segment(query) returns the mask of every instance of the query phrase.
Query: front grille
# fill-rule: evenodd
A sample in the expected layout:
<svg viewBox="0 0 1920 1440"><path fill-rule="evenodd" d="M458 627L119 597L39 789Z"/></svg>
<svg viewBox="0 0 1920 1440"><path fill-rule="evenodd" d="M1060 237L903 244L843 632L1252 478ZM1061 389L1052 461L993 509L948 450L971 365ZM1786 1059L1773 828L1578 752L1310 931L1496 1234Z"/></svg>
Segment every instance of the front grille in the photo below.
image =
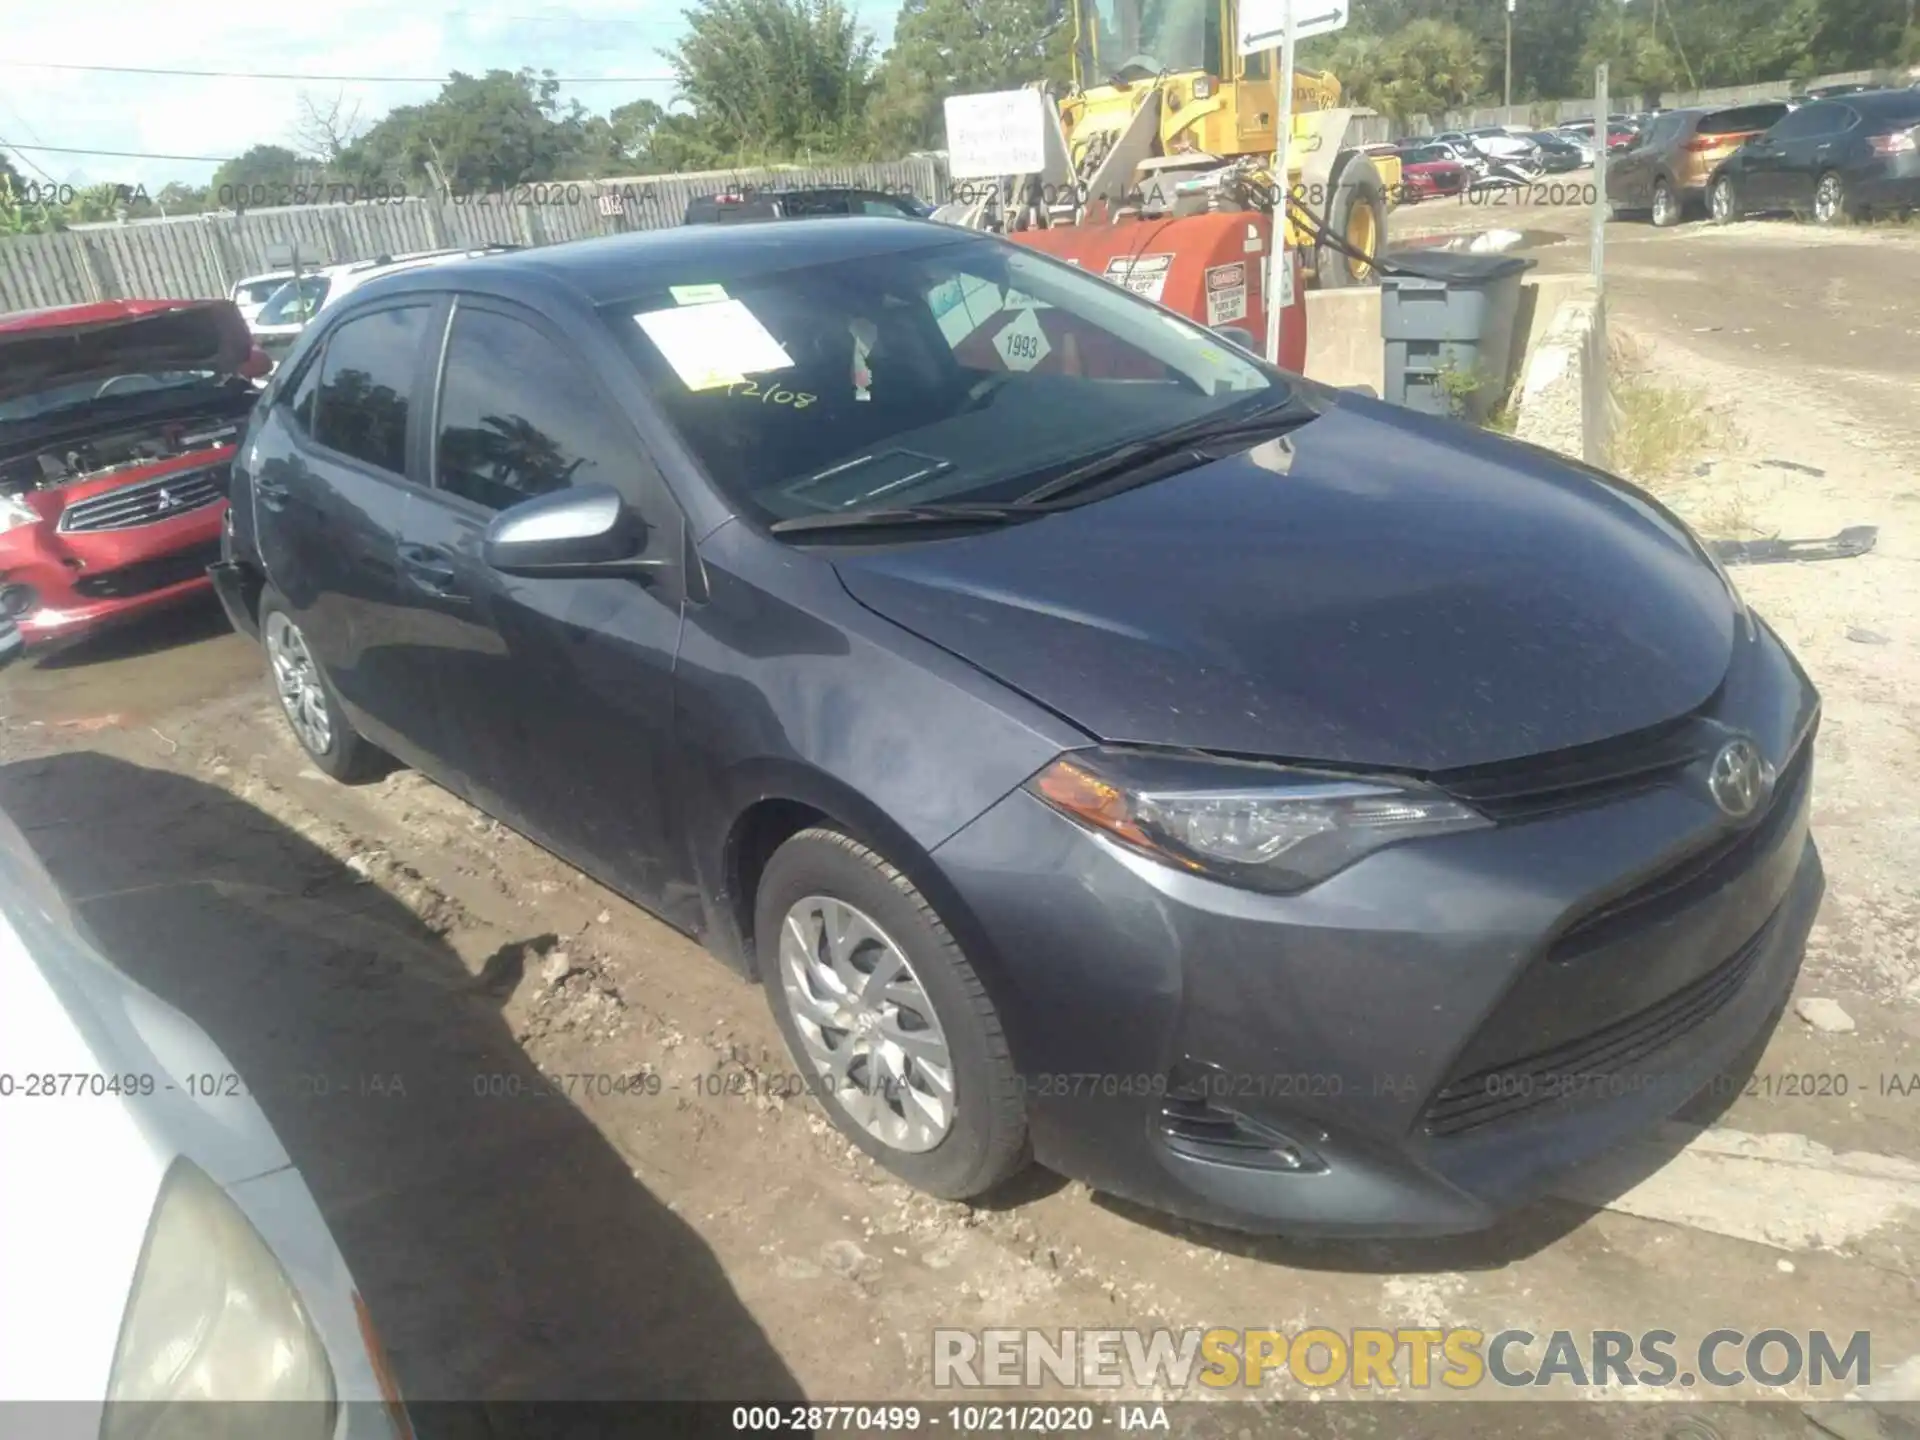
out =
<svg viewBox="0 0 1920 1440"><path fill-rule="evenodd" d="M132 528L170 519L215 504L227 497L229 466L224 464L182 472L124 487L68 505L61 515L58 530L67 533L97 532Z"/></svg>
<svg viewBox="0 0 1920 1440"><path fill-rule="evenodd" d="M1813 756L1812 733L1804 738L1777 780L1769 808L1758 822L1707 844L1629 890L1586 911L1561 930L1548 954L1551 961L1568 961L1630 933L1651 928L1719 890L1731 878L1746 867L1753 853L1773 843L1780 831L1794 816Z"/></svg>
<svg viewBox="0 0 1920 1440"><path fill-rule="evenodd" d="M74 583L75 592L88 598L128 598L206 576L207 568L221 558L219 542L213 541L163 557L85 576Z"/></svg>
<svg viewBox="0 0 1920 1440"><path fill-rule="evenodd" d="M1774 927L1771 919L1730 958L1714 970L1652 1006L1589 1035L1527 1057L1487 1067L1449 1082L1429 1101L1423 1116L1425 1130L1435 1137L1453 1137L1563 1099L1615 1096L1631 1092L1630 1067L1684 1036L1714 1015L1736 994L1755 968Z"/></svg>
<svg viewBox="0 0 1920 1440"><path fill-rule="evenodd" d="M1495 821L1527 820L1616 799L1669 782L1679 771L1705 757L1725 737L1696 716L1629 735L1549 754L1443 772L1430 777L1437 787Z"/></svg>

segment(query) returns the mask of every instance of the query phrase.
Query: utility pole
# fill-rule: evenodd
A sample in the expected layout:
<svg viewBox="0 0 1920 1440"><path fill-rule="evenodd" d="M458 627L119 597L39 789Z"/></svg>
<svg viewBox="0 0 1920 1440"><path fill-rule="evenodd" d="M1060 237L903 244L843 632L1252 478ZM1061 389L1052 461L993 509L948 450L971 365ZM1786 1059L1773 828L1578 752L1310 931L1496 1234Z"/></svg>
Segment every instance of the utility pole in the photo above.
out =
<svg viewBox="0 0 1920 1440"><path fill-rule="evenodd" d="M1512 106L1512 72L1513 68L1512 55L1513 22L1516 0L1507 0L1506 7L1505 52L1505 106L1510 110Z"/></svg>
<svg viewBox="0 0 1920 1440"><path fill-rule="evenodd" d="M1285 310L1293 298L1293 254L1286 242L1289 193L1288 158L1291 126L1294 112L1295 30L1292 0L1286 0L1281 45L1271 64L1276 76L1277 119L1273 179L1276 197L1272 222L1269 278L1262 295L1267 307L1266 357L1270 364L1279 365L1282 348Z"/></svg>

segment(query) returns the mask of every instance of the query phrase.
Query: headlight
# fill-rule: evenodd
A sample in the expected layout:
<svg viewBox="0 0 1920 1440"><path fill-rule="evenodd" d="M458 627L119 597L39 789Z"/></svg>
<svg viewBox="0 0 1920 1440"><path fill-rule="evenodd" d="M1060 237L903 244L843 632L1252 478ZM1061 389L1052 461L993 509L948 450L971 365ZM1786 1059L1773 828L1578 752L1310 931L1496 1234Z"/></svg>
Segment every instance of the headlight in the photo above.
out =
<svg viewBox="0 0 1920 1440"><path fill-rule="evenodd" d="M1289 894L1318 883L1367 854L1398 841L1488 827L1492 822L1437 790L1411 782L1356 779L1266 764L1116 750L1089 750L1061 757L1027 783L1031 793L1070 817L1164 863L1254 889Z"/></svg>
<svg viewBox="0 0 1920 1440"><path fill-rule="evenodd" d="M101 1440L185 1440L189 1437L286 1437L291 1440L332 1435L336 1411L336 1384L327 1356L289 1277L242 1211L203 1171L185 1159L176 1162L161 1189L122 1326L110 1380ZM300 1402L266 1407L201 1404L201 1402Z"/></svg>
<svg viewBox="0 0 1920 1440"><path fill-rule="evenodd" d="M0 534L20 527L38 523L42 518L21 496L10 494L0 494Z"/></svg>

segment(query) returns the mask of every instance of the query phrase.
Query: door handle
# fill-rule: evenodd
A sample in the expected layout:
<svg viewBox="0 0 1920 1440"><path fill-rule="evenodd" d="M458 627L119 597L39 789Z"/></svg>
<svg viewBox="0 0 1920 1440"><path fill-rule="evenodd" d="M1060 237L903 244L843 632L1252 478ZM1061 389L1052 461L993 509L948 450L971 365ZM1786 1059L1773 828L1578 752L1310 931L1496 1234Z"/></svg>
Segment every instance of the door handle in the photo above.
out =
<svg viewBox="0 0 1920 1440"><path fill-rule="evenodd" d="M263 478L256 478L254 482L254 489L257 500L268 509L275 512L284 510L290 497L290 493L285 485L279 482Z"/></svg>
<svg viewBox="0 0 1920 1440"><path fill-rule="evenodd" d="M457 572L445 553L433 547L417 545L402 545L399 552L403 568L417 586L433 594L452 598L457 578Z"/></svg>

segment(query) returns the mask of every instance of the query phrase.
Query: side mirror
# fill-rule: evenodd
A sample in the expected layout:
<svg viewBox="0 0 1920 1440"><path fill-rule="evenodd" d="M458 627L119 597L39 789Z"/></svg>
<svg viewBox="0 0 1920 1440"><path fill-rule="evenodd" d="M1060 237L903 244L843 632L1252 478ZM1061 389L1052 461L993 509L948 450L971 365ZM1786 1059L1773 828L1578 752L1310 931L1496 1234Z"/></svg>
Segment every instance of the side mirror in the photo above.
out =
<svg viewBox="0 0 1920 1440"><path fill-rule="evenodd" d="M483 540L482 557L489 567L506 574L532 578L636 577L657 575L670 567L665 559L642 559L647 528L618 492L606 485L589 485L541 495L499 513L490 524Z"/></svg>

